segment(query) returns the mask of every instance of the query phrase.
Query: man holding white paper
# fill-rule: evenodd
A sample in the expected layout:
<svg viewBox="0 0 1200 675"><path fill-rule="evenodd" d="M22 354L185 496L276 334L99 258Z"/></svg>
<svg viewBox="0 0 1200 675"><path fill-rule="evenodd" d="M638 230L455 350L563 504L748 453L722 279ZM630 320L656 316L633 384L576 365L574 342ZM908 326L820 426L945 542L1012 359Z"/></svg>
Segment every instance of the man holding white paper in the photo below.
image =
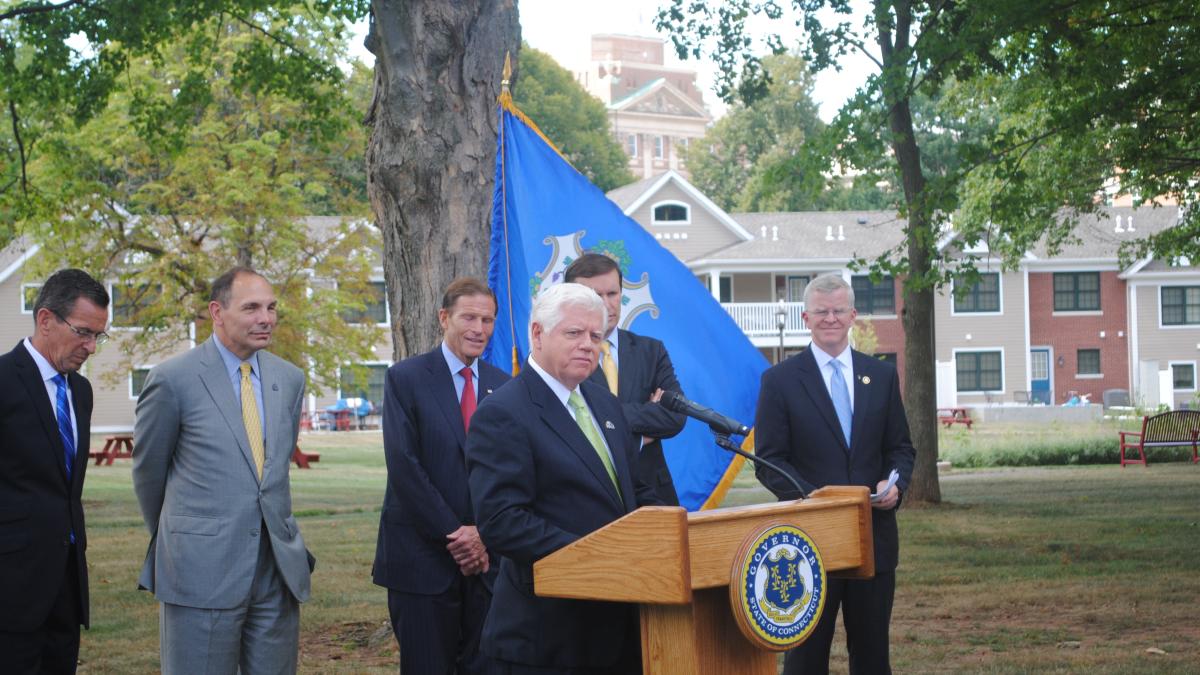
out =
<svg viewBox="0 0 1200 675"><path fill-rule="evenodd" d="M900 394L897 370L892 365L849 348L849 332L856 317L852 287L838 274L823 274L806 287L804 319L813 334L810 348L764 372L756 414L756 454L792 475L807 492L828 485L860 485L872 489L872 521L876 576L867 580L828 579L825 609L816 629L806 642L787 653L784 674L828 673L829 651L840 605L843 614L851 673L890 673L888 635L898 558L898 533L895 510L910 479L915 455ZM797 498L794 486L777 474L759 469L756 477L781 500Z"/></svg>

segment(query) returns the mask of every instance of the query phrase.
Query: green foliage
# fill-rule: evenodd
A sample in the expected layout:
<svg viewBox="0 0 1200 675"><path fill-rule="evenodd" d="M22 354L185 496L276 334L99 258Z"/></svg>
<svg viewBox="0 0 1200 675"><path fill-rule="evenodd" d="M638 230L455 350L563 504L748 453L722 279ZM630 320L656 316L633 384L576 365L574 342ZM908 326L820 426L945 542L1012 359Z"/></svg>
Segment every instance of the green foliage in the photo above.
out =
<svg viewBox="0 0 1200 675"><path fill-rule="evenodd" d="M1013 467L1026 466L1063 466L1119 463L1118 429L1136 429L1140 423L1140 418L1120 425L1105 422L1082 425L1052 423L1030 428L1012 425L979 423L972 429L943 430L939 459L949 461L957 468ZM1150 464L1191 460L1191 447L1149 448L1146 452Z"/></svg>
<svg viewBox="0 0 1200 675"><path fill-rule="evenodd" d="M256 92L238 85L240 58L270 39L257 30L233 23L205 27L213 76L206 82L207 95L193 99L184 125L178 119L145 129L148 111L179 111L178 96L191 76L185 43L157 58L136 57L103 108L79 125L66 121L45 133L28 168L30 180L18 224L43 244L33 274L65 265L79 266L129 289L149 288L127 321L144 329L118 342L128 359L178 346L195 323L199 340L207 336L208 283L234 263L255 266L273 282L280 301L280 326L272 350L313 372L315 385L336 385L337 367L348 358L369 356L379 336L378 328L348 325L338 317L347 306L361 305L370 291L368 280L377 261L378 233L362 219L366 212L363 175L346 170L353 156L361 157L366 138L356 121L362 115L337 88L322 87L326 119L316 126L304 117L308 103L263 89ZM322 212L350 217L309 222L305 216ZM296 41L320 42L292 25ZM319 22L306 30L325 30Z"/></svg>
<svg viewBox="0 0 1200 675"><path fill-rule="evenodd" d="M578 170L602 190L607 191L633 181L624 149L613 139L605 106L575 81L570 72L558 65L548 54L523 45L520 54L519 76L512 89L513 98L518 108L530 117L571 163Z"/></svg>

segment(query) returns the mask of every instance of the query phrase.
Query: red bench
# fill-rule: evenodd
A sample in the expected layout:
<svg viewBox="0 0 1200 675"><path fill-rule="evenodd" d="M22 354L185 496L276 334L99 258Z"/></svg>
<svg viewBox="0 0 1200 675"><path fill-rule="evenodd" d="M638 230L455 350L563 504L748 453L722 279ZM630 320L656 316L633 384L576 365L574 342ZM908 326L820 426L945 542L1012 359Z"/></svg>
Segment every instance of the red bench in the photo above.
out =
<svg viewBox="0 0 1200 675"><path fill-rule="evenodd" d="M89 458L94 459L96 467L102 464L111 465L115 459L126 458L132 458L133 448L133 436L128 434L117 434L105 437L105 445L101 451L89 451Z"/></svg>
<svg viewBox="0 0 1200 675"><path fill-rule="evenodd" d="M1200 462L1200 455L1197 450L1200 433L1200 411L1187 410L1165 412L1152 416L1143 416L1141 432L1119 431L1120 455L1120 464L1123 469L1126 464L1138 464L1147 465L1145 449L1149 447L1169 447L1190 446L1193 451L1193 463ZM1126 451L1137 449L1138 459L1126 458Z"/></svg>
<svg viewBox="0 0 1200 675"><path fill-rule="evenodd" d="M955 424L963 424L969 429L972 427L973 421L967 408L957 407L950 407L948 408L939 408L937 411L938 421L947 428L951 428Z"/></svg>

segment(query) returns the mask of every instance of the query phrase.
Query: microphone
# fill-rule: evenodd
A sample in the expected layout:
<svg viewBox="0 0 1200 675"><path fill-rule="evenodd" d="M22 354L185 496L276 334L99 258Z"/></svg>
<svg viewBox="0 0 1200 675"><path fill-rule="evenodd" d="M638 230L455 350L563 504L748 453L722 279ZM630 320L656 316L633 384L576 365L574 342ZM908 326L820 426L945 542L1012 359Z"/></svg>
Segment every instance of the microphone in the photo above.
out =
<svg viewBox="0 0 1200 675"><path fill-rule="evenodd" d="M733 419L687 399L680 393L676 391L666 391L660 402L668 409L696 419L706 424L715 432L721 434L735 434L745 436L751 432L750 428Z"/></svg>
<svg viewBox="0 0 1200 675"><path fill-rule="evenodd" d="M733 419L687 399L678 391L665 391L659 403L668 409L691 417L707 424L715 435L717 445L759 465L766 466L784 478L796 491L799 499L807 499L807 493L793 476L775 464L743 450L729 439L730 434L746 436L752 432L750 428Z"/></svg>

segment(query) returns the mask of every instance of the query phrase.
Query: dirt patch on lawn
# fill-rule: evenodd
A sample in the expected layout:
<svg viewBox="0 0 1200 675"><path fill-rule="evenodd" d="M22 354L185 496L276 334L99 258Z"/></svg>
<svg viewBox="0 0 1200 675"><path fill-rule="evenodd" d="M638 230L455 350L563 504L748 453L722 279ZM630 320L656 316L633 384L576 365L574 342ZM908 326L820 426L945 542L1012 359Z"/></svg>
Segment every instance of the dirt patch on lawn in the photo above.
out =
<svg viewBox="0 0 1200 675"><path fill-rule="evenodd" d="M324 672L340 670L339 666L348 669L358 671L374 667L395 669L398 664L398 651L390 625L386 622L347 622L325 627L319 632L306 632L301 635L300 658L301 670L308 672Z"/></svg>

